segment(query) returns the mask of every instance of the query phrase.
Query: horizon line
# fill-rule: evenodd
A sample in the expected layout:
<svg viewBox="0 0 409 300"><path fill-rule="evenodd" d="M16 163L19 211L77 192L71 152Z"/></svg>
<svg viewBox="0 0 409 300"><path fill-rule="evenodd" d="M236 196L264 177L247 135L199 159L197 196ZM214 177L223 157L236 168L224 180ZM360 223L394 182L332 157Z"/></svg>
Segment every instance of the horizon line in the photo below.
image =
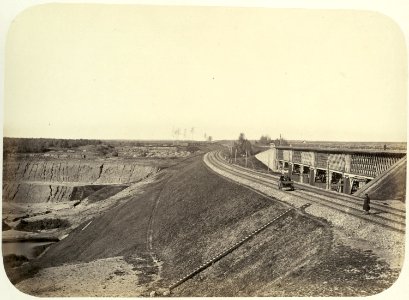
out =
<svg viewBox="0 0 409 300"><path fill-rule="evenodd" d="M85 137L77 138L69 138L47 137L23 137L7 136L3 136L3 139L7 138L12 139L44 139L67 140L95 140L118 141L179 141L179 142L183 141L202 142L208 140L196 139L181 139L163 138L155 139L137 138L133 139L129 138L83 138ZM290 142L337 142L360 143L407 143L407 141L385 141L379 140L375 141L363 140L319 140L297 139L285 139L286 141ZM238 138L233 139L227 138L221 138L219 139L213 139L212 142L221 141L234 141ZM247 140L252 140L256 141L260 139L258 138L256 139L252 138L247 138ZM279 138L271 138L271 142Z"/></svg>

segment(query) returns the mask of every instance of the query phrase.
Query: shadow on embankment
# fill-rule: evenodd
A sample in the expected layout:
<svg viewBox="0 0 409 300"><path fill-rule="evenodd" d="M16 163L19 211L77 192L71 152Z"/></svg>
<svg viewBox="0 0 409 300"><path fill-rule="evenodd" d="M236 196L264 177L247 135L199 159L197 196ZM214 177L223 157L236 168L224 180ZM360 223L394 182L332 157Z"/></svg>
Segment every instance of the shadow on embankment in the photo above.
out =
<svg viewBox="0 0 409 300"><path fill-rule="evenodd" d="M293 210L216 263L173 290L172 294L178 296L295 296L368 295L383 291L393 283L397 274L390 271L387 265L379 261L370 251L362 252L337 243L334 239L333 230L328 222L308 215L299 210ZM254 230L267 223L288 209L288 205L267 198L215 175L199 161L186 167L170 179L160 195L158 208L155 216L154 239L154 248L158 250L158 256L164 261L162 272L164 284L171 284L195 269L202 264L231 246Z"/></svg>
<svg viewBox="0 0 409 300"><path fill-rule="evenodd" d="M286 204L265 197L220 177L209 170L199 158L162 171L155 182L144 188L144 192L131 196L128 201L93 219L91 223L81 225L65 239L51 246L45 255L31 264L31 273L40 268L80 262L89 262L97 259L121 256L137 270L148 273L139 283L157 291L164 290L171 284L274 218L289 208ZM386 264L378 260L370 251L362 252L340 244L335 240L332 228L326 221L311 217L300 211L293 210L219 261L172 291L172 295L180 296L354 296L374 294L388 288L398 275L391 272Z"/></svg>

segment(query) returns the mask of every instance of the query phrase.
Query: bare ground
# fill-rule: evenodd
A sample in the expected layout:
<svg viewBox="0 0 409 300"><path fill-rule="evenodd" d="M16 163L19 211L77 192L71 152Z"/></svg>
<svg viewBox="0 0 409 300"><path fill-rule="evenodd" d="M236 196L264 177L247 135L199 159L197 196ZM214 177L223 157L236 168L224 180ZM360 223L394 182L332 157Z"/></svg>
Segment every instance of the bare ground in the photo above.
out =
<svg viewBox="0 0 409 300"><path fill-rule="evenodd" d="M127 189L114 196L118 202L114 207L94 216L91 223L83 222L66 238L53 246L41 257L11 272L11 276L17 288L29 294L39 296L147 296L154 290L161 293L167 286L225 248L231 245L256 228L267 222L287 208L284 204L267 198L219 177L206 168L201 159L196 158L163 171L152 181L134 189ZM356 296L375 294L389 287L396 280L400 266L393 266L370 250L364 250L359 239L346 238L327 221L296 210L268 228L223 259L172 291L172 295L179 296Z"/></svg>

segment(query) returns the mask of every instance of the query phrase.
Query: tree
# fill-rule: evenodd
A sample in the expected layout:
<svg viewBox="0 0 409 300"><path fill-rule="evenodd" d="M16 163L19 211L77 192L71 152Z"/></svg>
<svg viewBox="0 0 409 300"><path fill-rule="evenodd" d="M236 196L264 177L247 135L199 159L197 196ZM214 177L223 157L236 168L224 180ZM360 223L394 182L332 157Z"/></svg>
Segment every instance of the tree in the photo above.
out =
<svg viewBox="0 0 409 300"><path fill-rule="evenodd" d="M244 133L240 133L237 143L236 145L235 143L235 148L236 148L238 153L240 154L244 154L251 155L252 153L252 146L250 142L245 138L245 134Z"/></svg>
<svg viewBox="0 0 409 300"><path fill-rule="evenodd" d="M69 144L67 140L62 140L60 146L62 148L69 148Z"/></svg>
<svg viewBox="0 0 409 300"><path fill-rule="evenodd" d="M252 153L252 146L250 141L246 140L245 140L242 146L242 153L245 153L247 155L251 155Z"/></svg>
<svg viewBox="0 0 409 300"><path fill-rule="evenodd" d="M285 146L289 145L289 142L285 139L280 136L280 138L276 138L273 143L276 145L274 146Z"/></svg>
<svg viewBox="0 0 409 300"><path fill-rule="evenodd" d="M269 145L271 141L271 138L267 135L262 135L260 138L259 143L265 145Z"/></svg>
<svg viewBox="0 0 409 300"><path fill-rule="evenodd" d="M210 142L212 142L212 136L208 136L207 140Z"/></svg>
<svg viewBox="0 0 409 300"><path fill-rule="evenodd" d="M246 140L245 135L244 133L240 133L239 138L238 137L239 144L241 144Z"/></svg>

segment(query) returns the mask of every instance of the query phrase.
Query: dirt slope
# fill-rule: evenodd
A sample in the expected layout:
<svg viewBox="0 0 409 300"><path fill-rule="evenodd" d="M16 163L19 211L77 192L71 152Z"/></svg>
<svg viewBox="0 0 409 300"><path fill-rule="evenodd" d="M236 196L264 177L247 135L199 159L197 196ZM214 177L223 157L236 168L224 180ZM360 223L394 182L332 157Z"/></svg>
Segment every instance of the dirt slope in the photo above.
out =
<svg viewBox="0 0 409 300"><path fill-rule="evenodd" d="M406 192L406 169L407 159L408 158L404 157L388 170L383 174L376 178L365 186L354 195L362 197L366 194L364 193L369 193L371 199L384 200L388 200L392 199L399 200L405 202Z"/></svg>
<svg viewBox="0 0 409 300"><path fill-rule="evenodd" d="M37 159L24 159L18 160L5 161L3 167L4 181L29 182L61 182L104 183L126 183L135 181L141 178L142 171L147 174L152 171L152 167L140 164L134 161L118 160L92 160L68 159L64 160L60 159L51 160Z"/></svg>
<svg viewBox="0 0 409 300"><path fill-rule="evenodd" d="M137 295L135 291L139 289L141 295L147 296L150 290L161 290L225 248L230 246L253 230L280 214L288 207L222 178L209 171L200 158L194 158L162 172L157 181L146 188L144 193L130 197L128 201L93 219L91 223L81 225L65 239L53 245L44 255L21 270L35 272L37 267L41 269L34 281L21 281L18 286L27 292L36 295L68 295L79 286L65 272L67 267L121 256L139 276L134 293L121 289L128 285L122 285L115 295ZM335 241L332 228L325 221L310 217L298 211L295 210L223 259L174 290L171 295L188 296L323 295L366 295L382 291L391 284L396 276L384 276L392 272L385 263L380 261L369 252L356 251ZM89 295L90 289L95 288L95 278L89 277L84 272L82 284ZM59 282L58 287L46 285L50 277L45 267L61 267L58 272L53 271L53 279ZM104 290L96 289L93 295L104 296ZM22 280L22 276L14 276L15 283ZM64 275L58 280L54 279L60 273ZM81 296L81 291L73 294ZM36 289L37 285L44 288Z"/></svg>
<svg viewBox="0 0 409 300"><path fill-rule="evenodd" d="M155 231L154 239L156 248L161 249L160 254L165 263L163 267L165 277L176 278L193 269L213 256L223 249L234 244L249 233L285 211L288 207L257 194L240 186L233 184L211 173L203 166L200 161L189 166L172 178L164 188L155 217ZM278 223L278 227L293 223L293 218L298 218L298 215L292 215ZM313 239L314 229L305 227L305 235L313 234L307 238ZM321 224L317 230L322 235ZM313 227L318 225L312 222ZM274 239L278 240L279 236Z"/></svg>
<svg viewBox="0 0 409 300"><path fill-rule="evenodd" d="M3 201L22 202L26 203L57 202L61 202L73 200L73 196L78 189L85 189L81 186L92 185L101 185L130 183L138 181L156 172L157 167L142 164L135 161L117 160L106 161L92 160L78 160L70 159L64 160L52 159L48 160L42 159L31 159L27 158L17 160L5 161L3 167Z"/></svg>

